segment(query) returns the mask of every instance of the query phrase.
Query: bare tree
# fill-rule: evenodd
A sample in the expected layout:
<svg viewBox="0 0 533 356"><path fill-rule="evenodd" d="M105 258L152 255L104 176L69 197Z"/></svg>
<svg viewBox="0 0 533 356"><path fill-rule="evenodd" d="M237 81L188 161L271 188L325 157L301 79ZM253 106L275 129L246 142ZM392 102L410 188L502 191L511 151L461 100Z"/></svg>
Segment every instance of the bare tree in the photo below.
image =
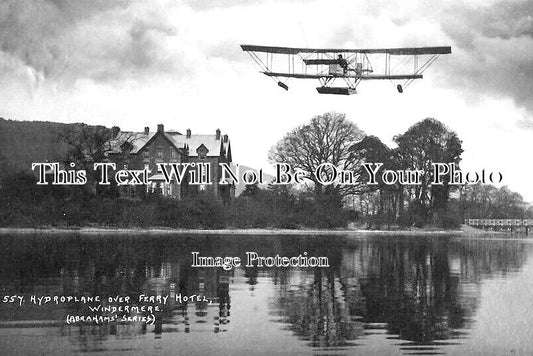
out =
<svg viewBox="0 0 533 356"><path fill-rule="evenodd" d="M94 164L102 162L112 161L117 164L124 163L128 161L129 152L133 146L133 142L141 135L133 132L121 132L119 127L108 128L103 126L92 126L84 124L71 125L60 134L59 139L67 144L68 148L65 160L65 164L75 163L77 169L84 169L88 172L87 176L89 180L87 187L94 191L97 187L94 183L98 178L99 173L94 168ZM113 158L110 159L112 154Z"/></svg>
<svg viewBox="0 0 533 356"><path fill-rule="evenodd" d="M352 171L357 175L360 162L349 149L366 135L354 123L346 119L344 114L332 112L327 113L313 117L309 123L298 127L286 134L270 151L268 159L272 162L281 162L289 164L294 169L300 169L306 172L309 179L314 183L315 195L320 196L326 193L337 193L342 197L355 189L355 185L341 184L331 184L325 190L318 180L316 174L317 168L324 163L328 163L340 170ZM322 173L328 175L332 174L331 170L327 170Z"/></svg>
<svg viewBox="0 0 533 356"><path fill-rule="evenodd" d="M103 126L92 126L84 124L79 124L67 128L60 136L60 140L68 144L67 161L88 167L92 170L92 164L99 162L105 162L110 154L119 154L123 152L128 151L128 147L132 147L132 143L141 135L133 132L121 132L119 127L108 128Z"/></svg>

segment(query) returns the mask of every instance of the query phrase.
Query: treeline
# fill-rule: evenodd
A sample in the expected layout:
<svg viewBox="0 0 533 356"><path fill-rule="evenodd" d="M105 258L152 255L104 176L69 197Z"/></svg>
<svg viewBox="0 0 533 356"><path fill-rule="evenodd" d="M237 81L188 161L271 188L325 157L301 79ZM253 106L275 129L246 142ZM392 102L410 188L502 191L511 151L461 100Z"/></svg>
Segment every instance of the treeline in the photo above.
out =
<svg viewBox="0 0 533 356"><path fill-rule="evenodd" d="M208 195L200 194L195 197L178 200L150 193L143 199L121 198L113 191L113 187L94 192L81 186L37 186L35 176L26 172L20 172L5 177L0 188L0 227L56 227L60 228L89 227L143 228L160 227L195 229L244 228L300 228L304 227L325 228L345 226L346 222L354 219L338 207L328 206L328 201L317 207L310 193L294 194L288 186L269 187L269 189L259 189L256 185L247 187L245 191L230 204L224 204Z"/></svg>
<svg viewBox="0 0 533 356"><path fill-rule="evenodd" d="M38 227L43 226L65 228L89 226L102 227L118 227L122 228L133 227L145 228L152 227L205 228L219 228L224 227L223 206L204 197L200 196L195 199L178 201L151 194L142 200L125 199L102 189L99 193L92 192L82 186L40 186L36 184L36 178L31 174L24 172L20 172L5 179L0 189L0 226L23 227Z"/></svg>
<svg viewBox="0 0 533 356"><path fill-rule="evenodd" d="M438 121L433 119L425 119L410 127L404 134L395 136L394 141L398 146L392 150L375 137L369 135L352 147L354 154L364 162L381 162L394 170L405 171L421 170L422 174L420 184L386 184L378 178L378 184L372 187L367 186L355 193L355 204L363 220L369 227L387 225L424 227L428 226L448 228L457 228L468 218L502 219L509 218L517 219L533 217L533 208L523 200L522 196L505 186L498 188L491 184L467 182L459 185L452 181L452 173L440 177L443 184L432 184L435 179L435 170L432 163L454 163L459 171L462 151L462 143L456 134ZM361 174L368 180L370 176L363 170ZM475 177L477 173L472 171L471 176ZM469 172L462 172L463 178Z"/></svg>
<svg viewBox="0 0 533 356"><path fill-rule="evenodd" d="M354 211L345 208L339 203L339 199L333 199L329 196L322 197L321 200L317 200L312 191L295 189L296 187L289 185L269 185L267 189L261 189L256 185L248 185L243 193L227 208L227 220L231 226L242 228L263 228L268 227L289 229L302 228L332 228L345 227L349 222L358 219Z"/></svg>
<svg viewBox="0 0 533 356"><path fill-rule="evenodd" d="M0 227L38 227L45 226L63 228L91 226L98 227L139 228L162 227L195 229L246 228L328 228L345 227L349 223L354 223L363 228L395 228L413 226L408 214L418 215L407 208L401 221L389 209L383 209L385 200L378 191L361 194L355 204L360 206L357 210L351 204L339 204L339 199L326 195L321 201L317 201L313 190L301 189L288 185L270 186L266 189L261 189L256 185L248 185L243 193L230 204L224 204L207 195L202 195L180 201L155 195L147 195L145 199L122 198L105 191L95 193L81 187L65 186L38 186L34 175L21 171L5 178L0 188ZM478 184L460 187L458 192L450 200L444 218L445 227L456 227L466 218L533 218L533 209L523 201L521 196L505 187L497 188L491 185Z"/></svg>
<svg viewBox="0 0 533 356"><path fill-rule="evenodd" d="M324 201L328 202L327 210L329 214L340 216L359 216L355 223L367 228L397 227L423 227L456 228L467 218L519 218L531 216L531 209L523 200L521 196L504 187L499 189L485 183L471 185L473 181L455 182L450 166L460 169L462 142L456 133L437 120L428 118L414 124L403 133L392 137L396 147L390 148L374 136L365 135L353 122L346 120L345 115L330 112L312 118L311 122L300 126L285 135L272 149L269 156L272 162L287 162L294 168L306 172L311 182L309 190L313 192L313 199L318 210ZM327 185L321 184L342 170L353 172L354 182L350 184L339 182ZM434 163L446 164L451 171L447 174L435 174ZM375 175L376 184L367 184L372 176L367 167L378 167L378 163L382 165ZM313 175L324 162L331 164L337 169L321 170L319 175ZM405 172L421 172L413 182L407 181ZM385 170L397 172L397 180L391 179L394 175L383 175ZM438 176L439 184L433 184ZM354 214L343 214L351 210Z"/></svg>
<svg viewBox="0 0 533 356"><path fill-rule="evenodd" d="M396 216L391 205L384 205L382 194L378 191L366 193L359 196L356 203L360 212L360 222L368 227L395 226L405 227L414 225L420 227L428 225L447 228L456 228L466 220L470 218L493 219L533 219L533 207L522 199L521 195L512 191L506 186L500 188L487 184L476 184L457 187L453 195L449 200L446 209L433 214L433 220L428 222L424 220L425 215L413 205L409 205L400 217Z"/></svg>
<svg viewBox="0 0 533 356"><path fill-rule="evenodd" d="M443 176L441 185L430 184L434 180L432 163L453 163L460 167L462 143L458 136L439 121L430 118L420 121L393 138L396 147L390 148L376 137L365 134L342 114L328 113L314 117L308 124L299 126L285 135L270 151L269 158L272 162L287 163L294 169L299 169L307 173L307 184L297 186L279 185L261 189L256 185L249 185L241 195L226 205L210 196L201 194L178 201L155 195L135 199L120 197L116 187L95 186L90 180L85 186L38 186L34 175L27 170L22 172L0 151L0 226L47 226L70 227L79 226L209 228L336 228L354 224L362 228L392 228L421 227L456 228L467 218L533 218L533 210L520 195L505 187L499 188L487 184L461 185L450 184L450 176ZM78 168L91 167L93 163L105 160L114 130L99 126L75 125L65 128L58 137L64 150L63 163L74 162ZM383 169L398 171L419 170L423 173L417 185L385 182L381 174L376 175L377 185L366 184L370 178L365 164L383 163ZM321 184L335 175L333 169L325 169L315 176L317 167L324 163L353 173L354 184Z"/></svg>
<svg viewBox="0 0 533 356"><path fill-rule="evenodd" d="M505 219L529 219L533 218L533 206L525 202L520 194L512 191L506 186L499 188L489 185L478 184L476 185L464 186L459 189L458 196L454 201L454 208L458 211L460 215L466 218Z"/></svg>

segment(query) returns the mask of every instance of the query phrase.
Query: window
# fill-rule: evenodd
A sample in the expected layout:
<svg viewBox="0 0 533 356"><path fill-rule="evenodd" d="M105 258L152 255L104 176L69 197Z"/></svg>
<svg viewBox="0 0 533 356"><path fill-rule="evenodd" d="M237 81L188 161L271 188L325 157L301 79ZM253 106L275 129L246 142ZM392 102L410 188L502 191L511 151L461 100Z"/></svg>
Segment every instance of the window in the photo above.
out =
<svg viewBox="0 0 533 356"><path fill-rule="evenodd" d="M202 144L196 149L196 153L197 153L199 158L203 160L204 159L206 158L207 154L209 151L205 145L203 144Z"/></svg>
<svg viewBox="0 0 533 356"><path fill-rule="evenodd" d="M158 159L162 159L163 157L163 150L162 148L158 148L157 151L157 157Z"/></svg>
<svg viewBox="0 0 533 356"><path fill-rule="evenodd" d="M201 147L201 148L197 150L198 155L201 160L202 158L202 160L206 158L208 150L203 147Z"/></svg>

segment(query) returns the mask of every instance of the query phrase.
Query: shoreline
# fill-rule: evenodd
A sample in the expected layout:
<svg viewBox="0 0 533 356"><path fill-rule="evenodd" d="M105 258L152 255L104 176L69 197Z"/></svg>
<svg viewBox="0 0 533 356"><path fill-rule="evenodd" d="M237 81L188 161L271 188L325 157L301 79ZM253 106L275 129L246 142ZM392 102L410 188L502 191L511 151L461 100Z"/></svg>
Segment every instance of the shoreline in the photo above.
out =
<svg viewBox="0 0 533 356"><path fill-rule="evenodd" d="M84 235L103 234L117 234L122 235L126 234L135 235L147 234L152 235L289 235L310 236L330 235L334 236L377 235L413 236L438 235L511 235L507 232L486 231L475 229L464 225L459 229L452 230L422 229L398 230L375 230L353 229L332 230L310 229L271 229L267 228L233 229L177 229L157 227L153 228L116 228L94 227L57 228L53 227L31 228L0 228L0 235L13 234L34 234L38 233L47 234L61 234L72 233Z"/></svg>

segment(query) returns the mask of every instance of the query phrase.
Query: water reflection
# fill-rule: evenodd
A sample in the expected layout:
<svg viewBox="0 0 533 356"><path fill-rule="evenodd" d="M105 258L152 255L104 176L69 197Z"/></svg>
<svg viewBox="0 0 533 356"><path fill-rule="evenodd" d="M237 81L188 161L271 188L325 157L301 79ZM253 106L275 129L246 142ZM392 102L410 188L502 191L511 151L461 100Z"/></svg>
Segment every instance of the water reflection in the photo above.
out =
<svg viewBox="0 0 533 356"><path fill-rule="evenodd" d="M289 325L288 329L292 331L303 340L308 341L309 346L323 348L323 347L338 348L356 345L353 341L364 334L363 324L360 320L360 315L357 311L362 309L364 305L360 290L356 285L358 281L353 281L352 285L343 282L332 273L326 273L318 270L311 274L295 274L294 278L279 286L279 295L272 303L273 314L279 317L278 321Z"/></svg>
<svg viewBox="0 0 533 356"><path fill-rule="evenodd" d="M366 348L378 353L433 354L445 353L449 346L467 343L481 299L480 286L484 279L503 278L519 271L527 261L529 245L512 241L476 240L459 240L450 238L376 237L362 239L282 237L185 237L157 236L147 237L45 235L41 236L3 236L0 242L0 279L3 295L26 295L129 296L135 301L140 294L169 295L170 302L156 316L155 326L140 322L84 323L67 326L64 321L67 314L89 314L88 305L72 304L48 304L44 306L2 304L0 311L0 338L12 342L11 347L26 354L57 353L59 346L63 352L91 352L130 353L169 349L174 340L198 340L194 335L210 335L208 339L218 343L216 334L228 335L226 341L235 345L243 342L242 336L250 326L246 319L262 318L251 306L257 297L269 309L268 315L254 324L256 336L265 333L274 338L292 334L295 340L285 347L287 354L301 347L322 352L343 352L351 348ZM327 256L331 267L319 269L271 268L242 268L228 271L212 268L191 268L191 251L200 251L203 256L244 256L246 251L256 251L263 256L295 256L306 251L311 256ZM42 345L21 343L24 332L10 333L11 329L34 330L43 340ZM204 295L210 302L179 303L175 296ZM192 341L188 347L202 354L215 352L212 346L203 346ZM46 338L51 334L69 342L49 345ZM232 313L236 297L239 301L237 306L241 313L235 322ZM257 349L270 346L261 344L263 338L257 336ZM130 313L130 317L147 315ZM150 344L147 335L154 335ZM278 325L274 330L266 325Z"/></svg>

